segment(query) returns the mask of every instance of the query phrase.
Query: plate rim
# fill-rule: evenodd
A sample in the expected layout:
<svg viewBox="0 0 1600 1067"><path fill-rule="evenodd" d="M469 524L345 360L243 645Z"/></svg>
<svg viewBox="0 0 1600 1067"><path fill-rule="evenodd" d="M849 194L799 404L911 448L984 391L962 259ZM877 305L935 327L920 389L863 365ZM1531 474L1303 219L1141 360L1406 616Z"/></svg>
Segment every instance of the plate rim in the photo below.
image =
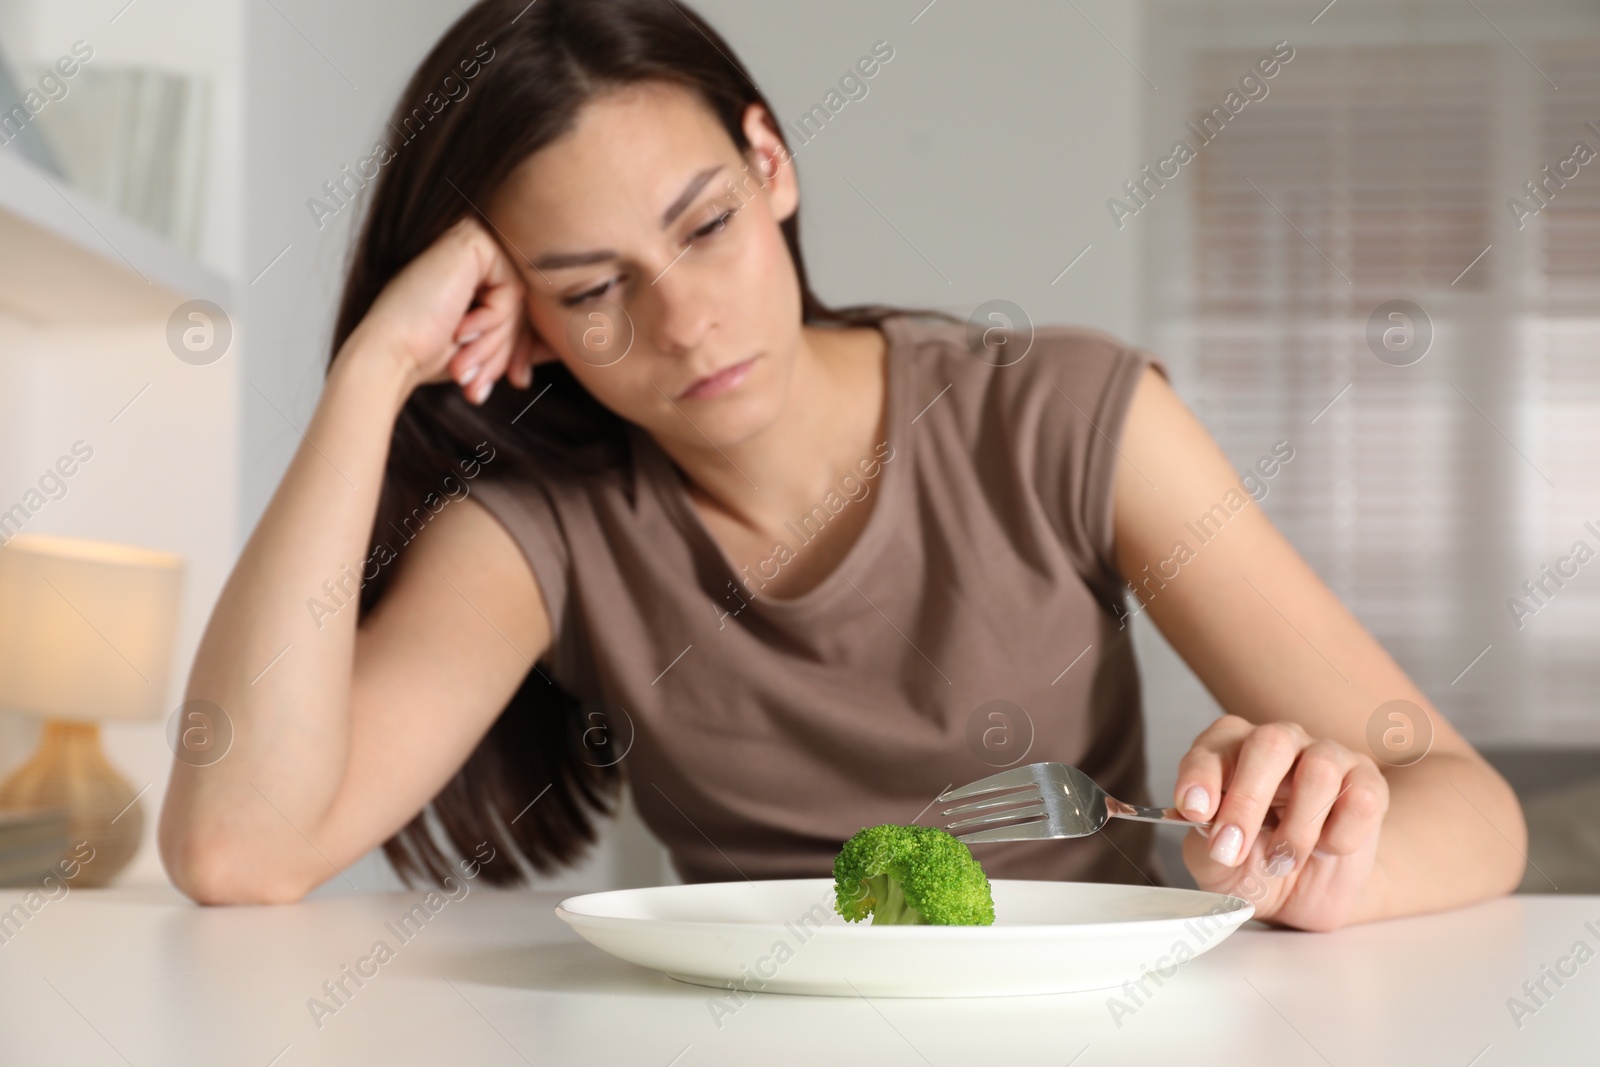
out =
<svg viewBox="0 0 1600 1067"><path fill-rule="evenodd" d="M817 935L831 929L859 931L864 929L877 931L875 937L933 936L938 937L991 937L994 930L1029 932L1071 930L1080 933L1113 932L1134 923L1147 927L1162 924L1182 925L1211 915L1242 924L1254 917L1255 903L1234 895L1176 886L1138 886L1127 883L1093 882L1052 879L992 879L990 884L1011 883L1109 887L1125 885L1132 889L1202 897L1231 905L1227 910L1190 915L1080 923L1008 923L977 926L963 925L912 924L876 926L869 923L833 923L815 928ZM798 883L827 883L831 889L832 878L798 878L694 883L601 890L567 896L553 906L556 916L575 930L579 924L617 928L644 927L692 932L722 931L733 927L743 931L786 930L792 921L731 922L710 920L658 919L635 916L600 915L571 909L568 905L584 899L615 894L726 885ZM829 906L830 918L838 914Z"/></svg>

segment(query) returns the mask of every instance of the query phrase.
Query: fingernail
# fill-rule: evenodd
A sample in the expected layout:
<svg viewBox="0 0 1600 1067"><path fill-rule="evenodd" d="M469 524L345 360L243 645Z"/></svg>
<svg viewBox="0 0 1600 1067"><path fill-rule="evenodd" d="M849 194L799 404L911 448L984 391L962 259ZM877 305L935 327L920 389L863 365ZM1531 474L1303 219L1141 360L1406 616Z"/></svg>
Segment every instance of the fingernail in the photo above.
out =
<svg viewBox="0 0 1600 1067"><path fill-rule="evenodd" d="M491 379L486 379L483 385L478 391L478 404L483 404L488 398L493 389L495 382Z"/></svg>
<svg viewBox="0 0 1600 1067"><path fill-rule="evenodd" d="M481 330L478 332L474 332L465 336L458 338L457 345L464 346L469 344L482 336Z"/></svg>
<svg viewBox="0 0 1600 1067"><path fill-rule="evenodd" d="M463 372L458 380L460 385L464 386L470 383L475 378L479 370L479 365L473 365Z"/></svg>
<svg viewBox="0 0 1600 1067"><path fill-rule="evenodd" d="M1191 787L1184 795L1183 806L1185 810L1203 815L1209 810L1209 793L1204 787L1196 785Z"/></svg>
<svg viewBox="0 0 1600 1067"><path fill-rule="evenodd" d="M1230 867L1236 864L1242 847L1243 837L1242 831L1235 825L1227 825L1214 839L1209 856L1215 861Z"/></svg>

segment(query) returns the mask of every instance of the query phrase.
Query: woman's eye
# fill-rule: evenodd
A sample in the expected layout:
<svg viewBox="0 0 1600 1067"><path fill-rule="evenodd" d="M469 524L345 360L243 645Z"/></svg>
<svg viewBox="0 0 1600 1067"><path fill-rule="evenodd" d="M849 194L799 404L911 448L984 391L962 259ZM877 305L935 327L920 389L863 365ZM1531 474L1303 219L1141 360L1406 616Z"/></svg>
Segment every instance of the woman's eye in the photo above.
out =
<svg viewBox="0 0 1600 1067"><path fill-rule="evenodd" d="M736 210L727 210L705 225L693 232L692 237L707 237L724 229L729 220L736 214Z"/></svg>
<svg viewBox="0 0 1600 1067"><path fill-rule="evenodd" d="M731 209L723 212L703 226L692 232L691 239L701 239L709 237L726 229L727 224L737 213L737 209ZM613 285L613 281L609 281L595 288L574 296L562 298L560 302L564 307L573 308L605 295Z"/></svg>
<svg viewBox="0 0 1600 1067"><path fill-rule="evenodd" d="M612 281L607 282L595 288L571 297L562 298L561 303L564 307L574 307L604 295L612 287Z"/></svg>

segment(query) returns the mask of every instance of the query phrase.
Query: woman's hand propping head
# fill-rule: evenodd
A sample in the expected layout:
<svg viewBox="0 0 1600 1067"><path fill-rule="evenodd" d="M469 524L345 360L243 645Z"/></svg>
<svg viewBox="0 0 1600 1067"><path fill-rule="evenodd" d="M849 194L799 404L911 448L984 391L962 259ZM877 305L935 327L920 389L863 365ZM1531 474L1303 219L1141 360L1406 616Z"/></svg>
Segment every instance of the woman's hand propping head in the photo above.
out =
<svg viewBox="0 0 1600 1067"><path fill-rule="evenodd" d="M476 216L469 214L456 223L388 282L346 345L368 346L397 360L408 387L455 380L472 403L482 404L502 375L524 390L531 384L533 365L557 358L530 327L525 308L526 295L521 277L498 242Z"/></svg>

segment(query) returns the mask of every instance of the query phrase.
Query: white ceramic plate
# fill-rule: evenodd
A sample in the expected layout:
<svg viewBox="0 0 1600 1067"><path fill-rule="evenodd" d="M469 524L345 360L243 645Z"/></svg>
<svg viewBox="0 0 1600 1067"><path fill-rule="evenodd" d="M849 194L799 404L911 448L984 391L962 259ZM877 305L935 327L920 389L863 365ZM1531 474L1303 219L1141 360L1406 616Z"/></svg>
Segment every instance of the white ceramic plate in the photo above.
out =
<svg viewBox="0 0 1600 1067"><path fill-rule="evenodd" d="M1149 970L1168 978L1179 964L1212 948L1253 915L1253 905L1236 897L1180 889L1050 881L992 880L997 922L989 927L893 926L848 923L834 912L831 878L695 884L602 892L566 898L555 913L592 944L615 956L693 984L760 992L898 997L1008 996L1115 988Z"/></svg>

